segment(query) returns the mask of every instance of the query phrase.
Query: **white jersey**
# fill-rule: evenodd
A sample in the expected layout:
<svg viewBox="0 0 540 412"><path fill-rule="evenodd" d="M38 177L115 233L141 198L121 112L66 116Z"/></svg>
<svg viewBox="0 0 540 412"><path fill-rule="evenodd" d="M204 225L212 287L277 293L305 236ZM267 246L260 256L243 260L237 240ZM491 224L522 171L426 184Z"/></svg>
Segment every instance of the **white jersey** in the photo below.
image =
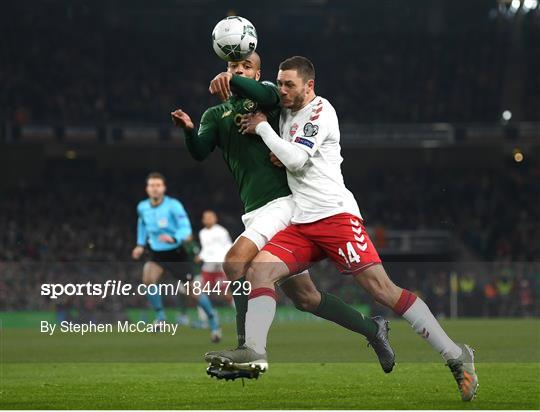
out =
<svg viewBox="0 0 540 412"><path fill-rule="evenodd" d="M228 232L224 227L218 224L214 224L211 228L203 228L199 233L199 238L201 245L201 251L199 256L204 263L223 263L226 254L232 245L232 241Z"/></svg>
<svg viewBox="0 0 540 412"><path fill-rule="evenodd" d="M317 96L307 105L297 112L293 112L289 109L282 109L280 120L280 136L308 153L309 158L300 170L293 172L287 170L288 183L293 195L295 209L292 220L293 223L308 223L341 213L350 213L356 216L361 217L357 203L353 195L345 186L341 170L342 159L341 154L339 124L336 112L332 105L324 98Z"/></svg>

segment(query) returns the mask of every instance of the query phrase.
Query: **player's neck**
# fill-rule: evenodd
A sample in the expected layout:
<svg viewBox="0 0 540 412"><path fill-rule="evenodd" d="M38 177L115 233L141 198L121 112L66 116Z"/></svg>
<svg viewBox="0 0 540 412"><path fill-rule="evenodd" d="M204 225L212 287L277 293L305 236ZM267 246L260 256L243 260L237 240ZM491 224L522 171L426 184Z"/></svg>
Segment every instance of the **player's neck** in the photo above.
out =
<svg viewBox="0 0 540 412"><path fill-rule="evenodd" d="M153 207L155 207L159 205L163 202L164 198L164 196L160 198L150 198L150 202Z"/></svg>

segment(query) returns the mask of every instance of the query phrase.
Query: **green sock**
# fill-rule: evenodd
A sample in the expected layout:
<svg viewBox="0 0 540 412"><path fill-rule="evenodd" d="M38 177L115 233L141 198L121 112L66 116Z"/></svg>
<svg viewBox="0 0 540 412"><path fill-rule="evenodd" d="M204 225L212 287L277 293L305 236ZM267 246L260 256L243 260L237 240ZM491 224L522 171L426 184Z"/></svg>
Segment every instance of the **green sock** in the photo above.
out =
<svg viewBox="0 0 540 412"><path fill-rule="evenodd" d="M363 335L370 339L374 338L378 330L377 326L371 319L366 317L349 305L337 297L331 294L325 292L321 292L321 302L318 308L312 313L317 316L329 320L338 324L343 327L355 332Z"/></svg>
<svg viewBox="0 0 540 412"><path fill-rule="evenodd" d="M248 296L242 293L233 295L236 311L236 326L238 342L238 345L241 346L245 343L245 322L247 310L248 302ZM237 280L237 282L245 282L246 280L245 276L244 276Z"/></svg>

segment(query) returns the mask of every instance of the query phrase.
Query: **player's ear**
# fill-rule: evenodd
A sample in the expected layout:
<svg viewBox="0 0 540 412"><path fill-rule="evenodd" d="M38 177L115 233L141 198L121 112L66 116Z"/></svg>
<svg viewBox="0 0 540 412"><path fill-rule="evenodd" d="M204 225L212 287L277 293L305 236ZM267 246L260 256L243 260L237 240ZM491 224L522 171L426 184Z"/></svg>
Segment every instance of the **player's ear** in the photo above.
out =
<svg viewBox="0 0 540 412"><path fill-rule="evenodd" d="M309 79L307 83L308 87L308 91L310 91L314 89L314 83L315 83L313 79Z"/></svg>
<svg viewBox="0 0 540 412"><path fill-rule="evenodd" d="M259 80L261 76L261 71L260 69L256 71L255 80L259 81Z"/></svg>

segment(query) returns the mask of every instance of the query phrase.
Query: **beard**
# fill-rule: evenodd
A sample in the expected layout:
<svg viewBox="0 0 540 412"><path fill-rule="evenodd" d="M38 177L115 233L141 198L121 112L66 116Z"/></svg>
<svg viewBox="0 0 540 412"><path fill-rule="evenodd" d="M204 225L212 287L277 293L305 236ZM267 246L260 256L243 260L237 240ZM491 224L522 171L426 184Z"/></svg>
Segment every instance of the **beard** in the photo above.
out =
<svg viewBox="0 0 540 412"><path fill-rule="evenodd" d="M293 111L297 111L301 109L303 105L303 96L299 95L297 97L296 95L292 102L291 106L291 110Z"/></svg>
<svg viewBox="0 0 540 412"><path fill-rule="evenodd" d="M303 108L304 105L305 89L302 89L292 100L291 106L290 107L291 111L295 112L298 111Z"/></svg>

